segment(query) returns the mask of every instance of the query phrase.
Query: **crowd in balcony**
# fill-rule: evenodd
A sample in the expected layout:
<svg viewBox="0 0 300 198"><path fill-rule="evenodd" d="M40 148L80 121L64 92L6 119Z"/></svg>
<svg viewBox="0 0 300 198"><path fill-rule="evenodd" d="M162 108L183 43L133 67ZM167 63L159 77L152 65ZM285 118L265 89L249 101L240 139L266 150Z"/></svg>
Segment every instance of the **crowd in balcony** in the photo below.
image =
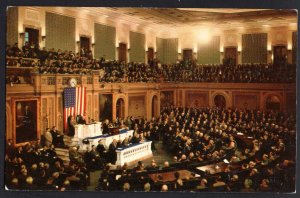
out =
<svg viewBox="0 0 300 198"><path fill-rule="evenodd" d="M13 47L6 46L7 66L14 66L19 65L23 67L33 67L34 72L42 74L90 74L94 70L100 70L100 82L122 83L125 82L209 82L220 83L224 82L241 83L288 83L295 82L296 76L296 72L295 65L289 64L285 64L275 67L271 64L261 64L257 63L241 64L234 66L230 65L218 64L199 65L190 61L179 61L173 64L161 64L158 60L152 61L148 64L131 62L127 63L111 60L107 61L102 56L99 60L93 59L93 55L91 50L87 50L83 48L77 53L70 51L66 51L51 49L47 51L45 48L40 49L38 45L30 45L27 41L21 50L16 43Z"/></svg>

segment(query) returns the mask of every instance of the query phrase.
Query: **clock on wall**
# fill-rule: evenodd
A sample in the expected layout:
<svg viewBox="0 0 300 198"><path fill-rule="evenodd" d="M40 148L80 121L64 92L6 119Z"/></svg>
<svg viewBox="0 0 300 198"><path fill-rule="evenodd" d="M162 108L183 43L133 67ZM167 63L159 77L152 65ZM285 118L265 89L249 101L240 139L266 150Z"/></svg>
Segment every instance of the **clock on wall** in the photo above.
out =
<svg viewBox="0 0 300 198"><path fill-rule="evenodd" d="M72 87L76 87L77 84L77 80L75 78L71 78L69 81L69 85Z"/></svg>

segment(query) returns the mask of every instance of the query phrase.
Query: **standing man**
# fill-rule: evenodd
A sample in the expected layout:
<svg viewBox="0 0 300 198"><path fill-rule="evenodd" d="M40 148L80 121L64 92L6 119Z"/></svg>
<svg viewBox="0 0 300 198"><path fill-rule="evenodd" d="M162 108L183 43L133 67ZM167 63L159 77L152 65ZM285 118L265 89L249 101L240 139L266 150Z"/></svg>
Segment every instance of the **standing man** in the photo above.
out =
<svg viewBox="0 0 300 198"><path fill-rule="evenodd" d="M45 145L49 148L53 141L53 139L52 135L50 131L50 128L46 128L46 131L44 135L45 141Z"/></svg>
<svg viewBox="0 0 300 198"><path fill-rule="evenodd" d="M115 164L117 159L116 148L117 150L117 140L115 139L112 140L114 141L110 144L108 152L109 160L112 164Z"/></svg>
<svg viewBox="0 0 300 198"><path fill-rule="evenodd" d="M76 122L75 121L74 116L69 116L68 119L68 135L67 133L68 136L73 137L75 134L75 126Z"/></svg>
<svg viewBox="0 0 300 198"><path fill-rule="evenodd" d="M96 149L99 154L100 158L105 159L106 159L106 150L103 144L103 142L104 141L100 140L99 139L98 144L96 148Z"/></svg>

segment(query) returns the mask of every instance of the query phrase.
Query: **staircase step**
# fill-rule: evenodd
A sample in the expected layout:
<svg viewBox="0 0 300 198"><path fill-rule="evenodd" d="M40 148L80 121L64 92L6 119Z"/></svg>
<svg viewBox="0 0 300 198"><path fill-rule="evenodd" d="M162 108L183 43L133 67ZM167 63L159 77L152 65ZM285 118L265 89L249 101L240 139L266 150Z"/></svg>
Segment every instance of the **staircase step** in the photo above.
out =
<svg viewBox="0 0 300 198"><path fill-rule="evenodd" d="M80 139L72 137L66 136L64 136L64 140L65 144L66 145L70 147L77 146L80 144Z"/></svg>
<svg viewBox="0 0 300 198"><path fill-rule="evenodd" d="M68 165L70 161L69 156L69 149L61 148L55 148L55 149L57 156L63 160L64 165Z"/></svg>

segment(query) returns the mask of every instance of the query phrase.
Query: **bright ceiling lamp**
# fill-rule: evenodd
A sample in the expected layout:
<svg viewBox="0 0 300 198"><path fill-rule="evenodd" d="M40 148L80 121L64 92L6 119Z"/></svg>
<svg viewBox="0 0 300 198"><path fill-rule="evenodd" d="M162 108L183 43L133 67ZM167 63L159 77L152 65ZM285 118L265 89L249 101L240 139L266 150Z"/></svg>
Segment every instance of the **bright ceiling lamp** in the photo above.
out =
<svg viewBox="0 0 300 198"><path fill-rule="evenodd" d="M212 37L212 31L211 33L210 29L206 28L208 29L203 29L198 32L198 39L199 43L204 44L206 44L210 42Z"/></svg>

